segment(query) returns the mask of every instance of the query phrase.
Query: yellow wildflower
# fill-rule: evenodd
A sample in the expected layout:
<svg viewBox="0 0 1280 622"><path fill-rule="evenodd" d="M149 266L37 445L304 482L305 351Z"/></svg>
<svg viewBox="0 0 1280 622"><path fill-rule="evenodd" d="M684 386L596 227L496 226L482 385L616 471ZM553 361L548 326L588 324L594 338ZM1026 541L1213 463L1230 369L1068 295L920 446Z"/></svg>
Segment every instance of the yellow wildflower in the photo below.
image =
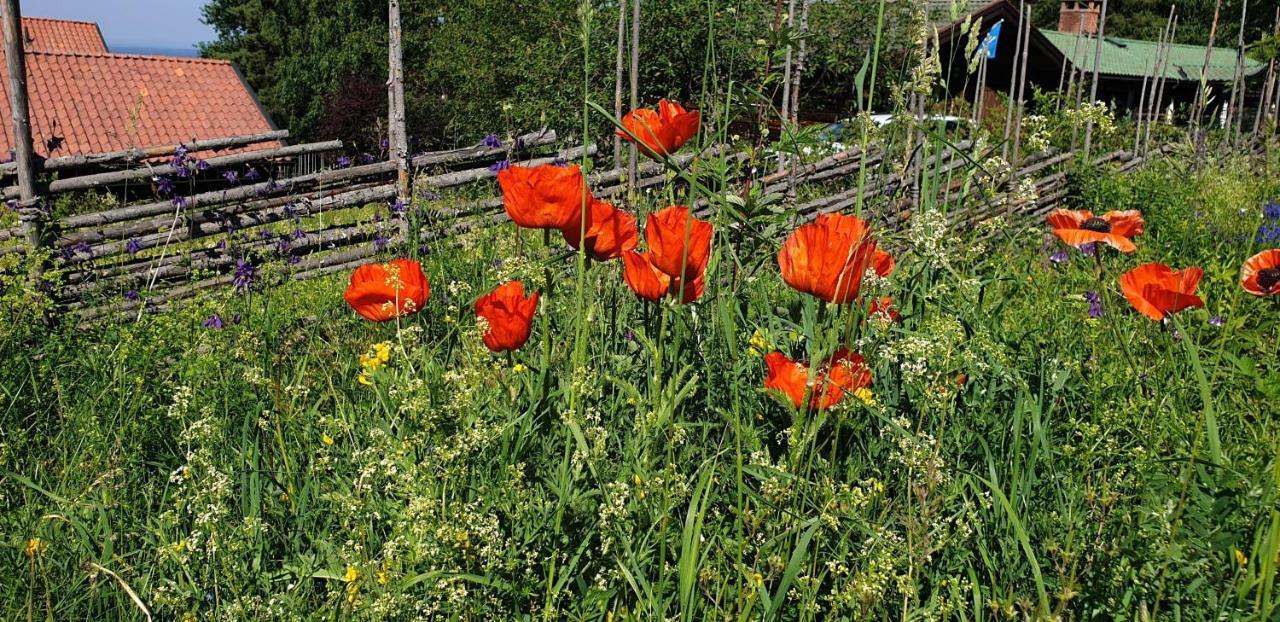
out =
<svg viewBox="0 0 1280 622"><path fill-rule="evenodd" d="M1238 549L1234 549L1234 555L1237 562L1240 566L1247 566L1248 562L1248 558L1242 551Z"/></svg>
<svg viewBox="0 0 1280 622"><path fill-rule="evenodd" d="M516 373L523 373L528 371L528 367L521 363L516 363L513 367L513 371Z"/></svg>
<svg viewBox="0 0 1280 622"><path fill-rule="evenodd" d="M348 566L342 578L343 581L349 583L356 581L360 575L358 569L353 566Z"/></svg>
<svg viewBox="0 0 1280 622"><path fill-rule="evenodd" d="M389 572L384 565L379 571L376 576L377 583L380 585L385 585L389 583L390 576Z"/></svg>
<svg viewBox="0 0 1280 622"><path fill-rule="evenodd" d="M332 446L335 442L335 441L331 436L326 433L322 433L322 437L321 440L324 445Z"/></svg>
<svg viewBox="0 0 1280 622"><path fill-rule="evenodd" d="M48 547L48 543L40 538L36 537L32 537L27 541L24 552L27 557L32 558L42 556Z"/></svg>
<svg viewBox="0 0 1280 622"><path fill-rule="evenodd" d="M863 387L854 390L854 396L863 402L866 406L874 406L876 402L874 394L869 388Z"/></svg>

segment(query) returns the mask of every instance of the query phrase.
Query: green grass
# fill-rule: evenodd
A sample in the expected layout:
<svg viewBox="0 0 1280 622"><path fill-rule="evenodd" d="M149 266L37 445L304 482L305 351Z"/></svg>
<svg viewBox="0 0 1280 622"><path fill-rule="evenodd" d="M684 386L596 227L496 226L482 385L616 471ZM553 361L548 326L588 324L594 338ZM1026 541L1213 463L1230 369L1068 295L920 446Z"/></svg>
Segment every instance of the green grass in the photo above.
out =
<svg viewBox="0 0 1280 622"><path fill-rule="evenodd" d="M395 326L364 323L341 302L344 274L248 294L221 291L185 303L171 312L85 332L19 315L4 329L0 453L1 610L5 619L142 619L130 591L159 619L732 619L1271 619L1276 615L1275 566L1280 551L1277 308L1238 289L1238 265L1251 253L1262 201L1280 189L1243 160L1194 171L1173 158L1131 176L1081 175L1071 199L1083 207L1144 210L1148 225L1135 256L1108 255L1101 285L1092 260L1075 254L1062 266L1046 259L1057 247L1038 223L1020 223L980 246L970 234L939 230L921 213L903 231L878 234L906 250L887 285L905 315L902 326L870 325L786 288L777 274L774 239L738 258L721 220L707 296L691 306L643 305L622 284L618 262L584 266L507 223L424 258L434 293L425 311ZM844 338L874 367L874 405L851 399L823 415L796 413L762 391L764 365L752 337L793 356L816 359ZM1129 310L1115 283L1123 269L1155 260L1204 267L1204 308L1179 315L1175 334ZM477 296L510 277L545 291L531 342L511 357L490 355L480 343L470 305ZM380 340L392 343L392 358L367 387L356 382L358 355ZM1104 292L1104 318L1087 319L1083 292ZM210 313L242 319L220 331L200 326ZM48 548L27 554L32 537Z"/></svg>

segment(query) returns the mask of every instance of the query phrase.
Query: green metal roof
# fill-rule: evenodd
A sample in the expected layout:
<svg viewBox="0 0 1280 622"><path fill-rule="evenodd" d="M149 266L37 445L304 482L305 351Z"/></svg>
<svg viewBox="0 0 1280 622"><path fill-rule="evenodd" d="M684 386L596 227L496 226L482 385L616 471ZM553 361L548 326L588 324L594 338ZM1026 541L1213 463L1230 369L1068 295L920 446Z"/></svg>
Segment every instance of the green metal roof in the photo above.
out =
<svg viewBox="0 0 1280 622"><path fill-rule="evenodd" d="M1157 42L1131 39L1105 37L1098 70L1101 74L1139 78L1152 74L1159 46ZM1170 48L1168 66L1164 74L1168 79L1198 81L1205 61L1206 46L1175 44ZM1049 30L1040 30L1067 58L1072 58L1074 49L1073 65L1087 71L1092 70L1095 44L1091 39L1071 33ZM1208 67L1207 80L1213 82L1229 82L1233 80L1237 61L1237 52L1235 48L1214 47ZM1251 76L1263 70L1264 64L1245 57L1245 76Z"/></svg>

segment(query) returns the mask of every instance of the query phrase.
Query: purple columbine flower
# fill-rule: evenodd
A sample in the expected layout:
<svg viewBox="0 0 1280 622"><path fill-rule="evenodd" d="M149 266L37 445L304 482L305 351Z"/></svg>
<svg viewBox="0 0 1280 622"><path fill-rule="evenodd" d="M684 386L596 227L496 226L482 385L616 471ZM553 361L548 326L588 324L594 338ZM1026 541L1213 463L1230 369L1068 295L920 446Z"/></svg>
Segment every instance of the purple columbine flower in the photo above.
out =
<svg viewBox="0 0 1280 622"><path fill-rule="evenodd" d="M375 157L371 154L368 153L364 153L360 155L359 161L363 164L370 164L376 161Z"/></svg>
<svg viewBox="0 0 1280 622"><path fill-rule="evenodd" d="M170 164L176 170L181 170L185 168L188 151L186 147L180 144L174 151Z"/></svg>
<svg viewBox="0 0 1280 622"><path fill-rule="evenodd" d="M287 260L287 263L291 265L297 264L301 261L301 257L294 255L290 255Z"/></svg>
<svg viewBox="0 0 1280 622"><path fill-rule="evenodd" d="M166 176L156 178L156 184L157 192L163 195L168 195L173 193L176 189L176 184L172 179Z"/></svg>
<svg viewBox="0 0 1280 622"><path fill-rule="evenodd" d="M1103 316L1102 298L1098 292L1094 291L1089 291L1084 294L1084 299L1089 303L1088 316L1093 319L1097 319Z"/></svg>
<svg viewBox="0 0 1280 622"><path fill-rule="evenodd" d="M285 255L289 253L291 249L290 240L288 237L282 236L276 242L276 252L280 255Z"/></svg>
<svg viewBox="0 0 1280 622"><path fill-rule="evenodd" d="M253 284L256 278L256 268L250 263L243 259L237 259L236 267L233 278L233 284L238 289L244 290L250 288Z"/></svg>
<svg viewBox="0 0 1280 622"><path fill-rule="evenodd" d="M11 210L16 212L19 208L19 204L17 200L10 200L5 203L7 208Z"/></svg>
<svg viewBox="0 0 1280 622"><path fill-rule="evenodd" d="M237 312L238 313L234 313L231 319L232 324L236 324L237 325L241 323L242 319L241 314Z"/></svg>
<svg viewBox="0 0 1280 622"><path fill-rule="evenodd" d="M305 231L300 228L296 228L290 235L292 240L296 240L305 239L306 235Z"/></svg>
<svg viewBox="0 0 1280 622"><path fill-rule="evenodd" d="M222 239L215 245L214 249L220 252L225 250L227 247L227 239Z"/></svg>
<svg viewBox="0 0 1280 622"><path fill-rule="evenodd" d="M1048 257L1050 261L1055 264L1063 264L1069 260L1069 254L1064 250L1060 250L1053 253Z"/></svg>
<svg viewBox="0 0 1280 622"><path fill-rule="evenodd" d="M496 134L490 133L485 136L481 144L486 147L492 149L500 149L502 146L500 139Z"/></svg>
<svg viewBox="0 0 1280 622"><path fill-rule="evenodd" d="M273 235L272 231L264 230L260 230L258 233L260 239L264 241L270 239Z"/></svg>
<svg viewBox="0 0 1280 622"><path fill-rule="evenodd" d="M125 300L130 301L136 301L140 299L140 296L137 290L126 290L122 295Z"/></svg>
<svg viewBox="0 0 1280 622"><path fill-rule="evenodd" d="M399 215L403 214L405 210L405 203L402 199L398 198L393 202L389 206L390 211L394 214Z"/></svg>
<svg viewBox="0 0 1280 622"><path fill-rule="evenodd" d="M1225 323L1225 318L1221 316L1214 316L1209 320L1209 324L1215 327L1222 327Z"/></svg>
<svg viewBox="0 0 1280 622"><path fill-rule="evenodd" d="M139 240L135 238L129 238L126 243L126 251L132 255L136 254L142 250L142 246Z"/></svg>
<svg viewBox="0 0 1280 622"><path fill-rule="evenodd" d="M389 242L388 238L380 234L375 237L373 241L376 249L380 251L386 247Z"/></svg>
<svg viewBox="0 0 1280 622"><path fill-rule="evenodd" d="M352 159L346 155L337 157L337 166L340 168L346 168L352 166Z"/></svg>
<svg viewBox="0 0 1280 622"><path fill-rule="evenodd" d="M76 244L72 247L73 253L78 254L92 255L92 249L88 243L83 241Z"/></svg>
<svg viewBox="0 0 1280 622"><path fill-rule="evenodd" d="M385 150L389 148L389 139L386 138L382 138L380 142L380 149Z"/></svg>
<svg viewBox="0 0 1280 622"><path fill-rule="evenodd" d="M291 202L285 205L283 209L283 214L285 218L292 219L297 217L298 213L295 203Z"/></svg>
<svg viewBox="0 0 1280 622"><path fill-rule="evenodd" d="M221 317L217 313L211 315L203 321L203 327L216 330L220 330L224 328L224 323Z"/></svg>
<svg viewBox="0 0 1280 622"><path fill-rule="evenodd" d="M505 170L511 166L511 162L507 159L503 159L492 164L487 168L491 172L499 172ZM559 161L557 159L557 164Z"/></svg>
<svg viewBox="0 0 1280 622"><path fill-rule="evenodd" d="M1276 221L1280 221L1280 202L1275 199L1271 199L1263 206L1263 213L1264 217L1274 222Z"/></svg>
<svg viewBox="0 0 1280 622"><path fill-rule="evenodd" d="M501 269L505 262L501 259L496 259L491 262L492 267L495 269Z"/></svg>
<svg viewBox="0 0 1280 622"><path fill-rule="evenodd" d="M234 170L228 170L224 171L222 175L227 182L231 184L237 184L239 181L239 174Z"/></svg>
<svg viewBox="0 0 1280 622"><path fill-rule="evenodd" d="M257 180L261 177L261 173L254 167L250 166L244 175L244 179L251 181Z"/></svg>
<svg viewBox="0 0 1280 622"><path fill-rule="evenodd" d="M171 201L174 206L178 208L184 208L186 205L186 198L180 195L175 195Z"/></svg>
<svg viewBox="0 0 1280 622"><path fill-rule="evenodd" d="M196 170L203 172L209 170L210 164L205 160L201 159L196 161Z"/></svg>
<svg viewBox="0 0 1280 622"><path fill-rule="evenodd" d="M1097 251L1097 242L1090 243L1084 244L1079 247L1079 251L1085 256L1089 257L1093 257Z"/></svg>

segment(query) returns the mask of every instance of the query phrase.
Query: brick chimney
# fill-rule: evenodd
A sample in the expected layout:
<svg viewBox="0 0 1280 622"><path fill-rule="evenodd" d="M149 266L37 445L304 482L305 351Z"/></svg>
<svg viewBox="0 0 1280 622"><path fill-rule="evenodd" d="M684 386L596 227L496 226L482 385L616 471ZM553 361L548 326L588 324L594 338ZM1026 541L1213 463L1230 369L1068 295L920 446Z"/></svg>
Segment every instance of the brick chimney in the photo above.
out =
<svg viewBox="0 0 1280 622"><path fill-rule="evenodd" d="M1061 0L1058 30L1063 32L1075 34L1097 34L1100 16L1100 2L1096 0Z"/></svg>

